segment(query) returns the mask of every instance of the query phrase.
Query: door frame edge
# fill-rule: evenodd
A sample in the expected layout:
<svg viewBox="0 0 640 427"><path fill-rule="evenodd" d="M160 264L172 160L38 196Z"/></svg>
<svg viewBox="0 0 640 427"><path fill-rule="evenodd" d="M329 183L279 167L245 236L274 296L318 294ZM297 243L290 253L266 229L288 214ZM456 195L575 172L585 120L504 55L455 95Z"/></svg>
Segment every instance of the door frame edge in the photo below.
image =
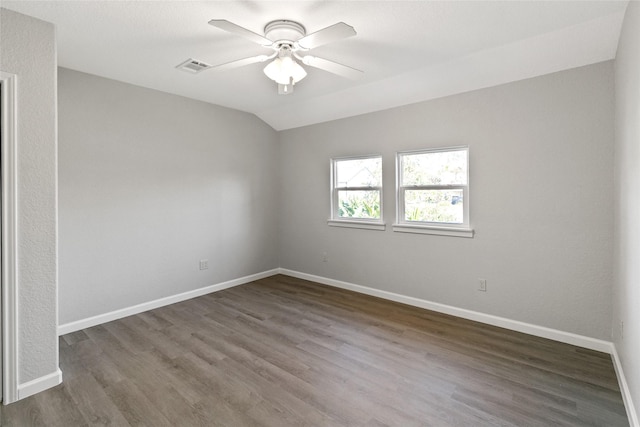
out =
<svg viewBox="0 0 640 427"><path fill-rule="evenodd" d="M2 219L1 223L2 231L2 254L1 258L2 268L2 379L2 403L6 404L18 401L18 268L18 188L17 153L18 149L17 106L17 75L0 70L0 79L3 85L2 102L2 157Z"/></svg>

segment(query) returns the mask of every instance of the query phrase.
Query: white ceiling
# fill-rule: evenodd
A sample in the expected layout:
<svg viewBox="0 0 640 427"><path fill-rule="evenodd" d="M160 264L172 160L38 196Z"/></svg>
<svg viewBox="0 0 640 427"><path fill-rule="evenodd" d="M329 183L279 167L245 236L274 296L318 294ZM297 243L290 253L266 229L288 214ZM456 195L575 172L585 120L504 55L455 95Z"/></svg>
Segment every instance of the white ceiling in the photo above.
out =
<svg viewBox="0 0 640 427"><path fill-rule="evenodd" d="M504 83L607 60L614 58L627 1L216 1L2 1L1 6L54 23L57 27L58 65L65 67L256 114L277 131L370 112ZM365 71L362 79L353 81L307 66L308 76L296 85L294 94L278 96L276 84L263 75L264 62L229 71L210 70L194 75L175 69L176 65L191 57L213 65L270 52L255 43L206 24L212 19L225 19L261 34L266 23L278 19L294 20L303 24L309 34L340 21L355 27L358 35L311 50L311 54Z"/></svg>

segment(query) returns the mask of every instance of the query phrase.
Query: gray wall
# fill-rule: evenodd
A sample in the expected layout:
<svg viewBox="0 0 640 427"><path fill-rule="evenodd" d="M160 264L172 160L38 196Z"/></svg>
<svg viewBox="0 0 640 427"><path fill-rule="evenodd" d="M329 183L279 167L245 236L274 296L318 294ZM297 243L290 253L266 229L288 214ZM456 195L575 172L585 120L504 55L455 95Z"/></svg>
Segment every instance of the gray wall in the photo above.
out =
<svg viewBox="0 0 640 427"><path fill-rule="evenodd" d="M54 25L4 9L0 9L0 70L17 75L18 159L18 273L19 317L18 354L19 360L18 383L22 384L56 372L58 368L57 314L56 177L56 46Z"/></svg>
<svg viewBox="0 0 640 427"><path fill-rule="evenodd" d="M613 339L620 357L631 395L634 400L636 411L640 410L640 227L638 221L640 217L640 3L629 2L618 48L615 70L616 99L615 146L615 249L613 301ZM620 322L624 322L624 328L620 328Z"/></svg>
<svg viewBox="0 0 640 427"><path fill-rule="evenodd" d="M610 337L613 221L613 63L609 62L372 114L281 132L280 267L499 316L609 341ZM470 197L471 223L477 234L473 239L392 232L390 225L394 222L395 151L447 146L470 145ZM378 231L327 227L329 213L329 163L330 157L378 153L383 155L384 209L387 231ZM487 279L488 293L477 292L477 278ZM321 259L324 251L329 255L326 263Z"/></svg>
<svg viewBox="0 0 640 427"><path fill-rule="evenodd" d="M59 72L59 136L60 324L67 323L278 267L277 212L277 133L253 115L62 68ZM209 259L209 270L199 271L200 259Z"/></svg>

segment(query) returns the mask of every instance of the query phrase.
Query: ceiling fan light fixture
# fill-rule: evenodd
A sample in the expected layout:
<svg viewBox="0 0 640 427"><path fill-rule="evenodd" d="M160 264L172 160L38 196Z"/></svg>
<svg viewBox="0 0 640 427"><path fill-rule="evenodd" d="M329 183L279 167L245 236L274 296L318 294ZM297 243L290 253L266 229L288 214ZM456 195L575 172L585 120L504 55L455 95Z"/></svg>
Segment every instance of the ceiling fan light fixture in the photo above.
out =
<svg viewBox="0 0 640 427"><path fill-rule="evenodd" d="M280 55L276 58L264 68L264 73L272 80L278 83L278 84L287 85L291 84L291 82L296 83L303 79L307 74L303 67L299 64L291 57L291 52L287 49L283 49Z"/></svg>
<svg viewBox="0 0 640 427"><path fill-rule="evenodd" d="M287 85L282 84L278 84L278 94L281 95L287 95L293 93L293 85L292 83L290 84L285 84Z"/></svg>
<svg viewBox="0 0 640 427"><path fill-rule="evenodd" d="M307 73L303 65L314 67L344 77L355 79L362 75L362 71L326 59L300 54L314 48L356 35L355 29L342 21L309 34L300 23L288 20L277 20L269 22L264 29L264 36L226 20L222 19L211 19L209 24L222 30L239 35L262 46L273 50L272 55L260 55L241 59L209 67L216 70L226 70L260 62L270 61L263 70L267 77L278 84L278 93L284 95L292 93L295 84L306 77Z"/></svg>

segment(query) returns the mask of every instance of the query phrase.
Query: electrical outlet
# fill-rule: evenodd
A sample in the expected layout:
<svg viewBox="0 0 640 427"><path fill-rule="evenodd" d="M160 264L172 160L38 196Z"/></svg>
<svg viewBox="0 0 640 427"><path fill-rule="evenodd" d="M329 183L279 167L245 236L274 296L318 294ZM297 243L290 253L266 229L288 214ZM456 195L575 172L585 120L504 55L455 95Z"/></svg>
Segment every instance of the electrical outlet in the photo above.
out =
<svg viewBox="0 0 640 427"><path fill-rule="evenodd" d="M478 291L486 292L487 290L487 281L484 279L478 279L479 281Z"/></svg>
<svg viewBox="0 0 640 427"><path fill-rule="evenodd" d="M328 256L326 251L324 252L323 252L322 256L322 260L324 263L328 262Z"/></svg>
<svg viewBox="0 0 640 427"><path fill-rule="evenodd" d="M201 270L205 270L209 268L208 265L208 259L204 259L199 261L199 269Z"/></svg>

